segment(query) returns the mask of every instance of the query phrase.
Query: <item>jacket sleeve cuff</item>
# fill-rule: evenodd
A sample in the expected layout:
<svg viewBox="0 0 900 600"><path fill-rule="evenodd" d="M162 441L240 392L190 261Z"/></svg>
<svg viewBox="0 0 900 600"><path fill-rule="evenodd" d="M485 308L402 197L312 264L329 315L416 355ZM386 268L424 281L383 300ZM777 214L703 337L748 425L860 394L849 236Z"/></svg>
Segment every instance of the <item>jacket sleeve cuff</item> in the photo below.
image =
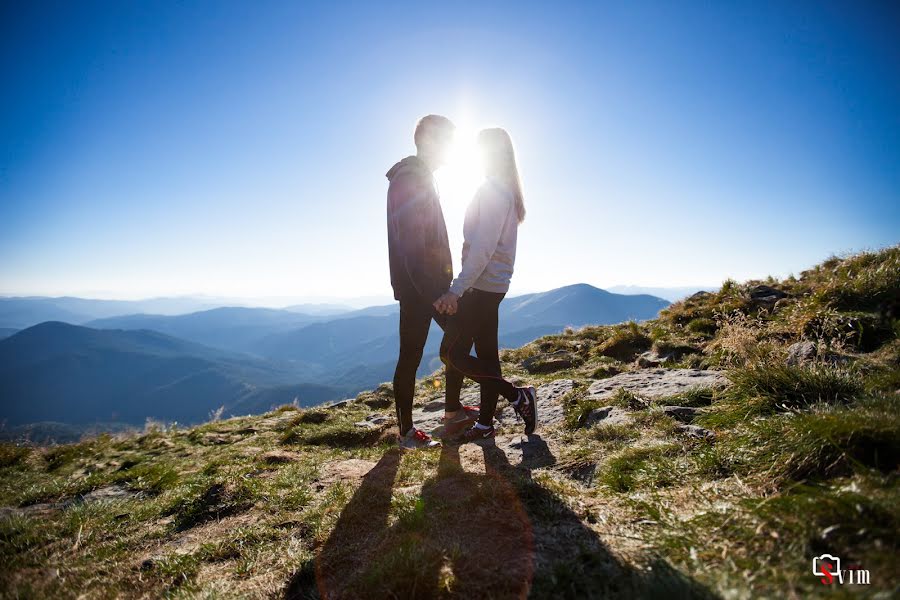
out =
<svg viewBox="0 0 900 600"><path fill-rule="evenodd" d="M461 297L463 295L467 288L464 283L460 282L459 280L455 280L450 286L449 291L457 296Z"/></svg>

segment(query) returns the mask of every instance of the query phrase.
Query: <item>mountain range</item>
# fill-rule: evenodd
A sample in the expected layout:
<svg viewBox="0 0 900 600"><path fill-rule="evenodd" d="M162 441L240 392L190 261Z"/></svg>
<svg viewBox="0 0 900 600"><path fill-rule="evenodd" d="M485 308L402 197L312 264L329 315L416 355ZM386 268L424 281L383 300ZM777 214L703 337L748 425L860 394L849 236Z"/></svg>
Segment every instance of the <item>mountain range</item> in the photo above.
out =
<svg viewBox="0 0 900 600"><path fill-rule="evenodd" d="M304 406L347 397L391 378L398 347L399 307L395 304L354 310L323 306L313 314L301 312L302 306L284 309L221 307L178 315L136 314L92 319L79 326L56 319L21 329L0 340L0 417L11 427L46 421L87 425L100 422L142 424L147 418L192 423L207 419L212 411L222 407L226 414L249 414L294 401ZM582 283L544 292L508 298L500 306L500 345L512 347L564 328L654 318L669 302L649 295L618 295ZM433 324L419 374L428 374L441 366L436 353L441 339L440 329ZM37 303L31 307L19 304L26 314L38 314L41 309L70 310L79 303Z"/></svg>

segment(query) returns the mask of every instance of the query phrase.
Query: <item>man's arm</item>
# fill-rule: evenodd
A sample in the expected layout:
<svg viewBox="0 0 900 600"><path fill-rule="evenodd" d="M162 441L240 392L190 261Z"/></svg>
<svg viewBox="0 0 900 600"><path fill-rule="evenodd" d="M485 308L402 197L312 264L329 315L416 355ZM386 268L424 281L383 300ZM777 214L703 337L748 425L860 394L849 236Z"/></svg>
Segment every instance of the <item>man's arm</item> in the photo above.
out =
<svg viewBox="0 0 900 600"><path fill-rule="evenodd" d="M443 290L437 289L437 285L428 271L426 258L428 251L427 233L429 225L430 197L434 192L424 183L411 176L404 176L397 184L393 205L392 218L404 263L411 282L419 295L430 304Z"/></svg>

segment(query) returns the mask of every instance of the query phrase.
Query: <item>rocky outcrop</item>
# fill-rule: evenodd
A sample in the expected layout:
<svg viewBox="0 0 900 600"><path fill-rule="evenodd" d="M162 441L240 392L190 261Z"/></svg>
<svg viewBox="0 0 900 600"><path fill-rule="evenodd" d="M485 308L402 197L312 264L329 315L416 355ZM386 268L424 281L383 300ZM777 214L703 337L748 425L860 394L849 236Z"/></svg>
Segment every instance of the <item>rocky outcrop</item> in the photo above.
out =
<svg viewBox="0 0 900 600"><path fill-rule="evenodd" d="M694 388L722 387L727 385L727 380L721 372L709 370L689 369L646 369L621 374L605 379L596 381L588 387L588 398L595 400L604 400L613 396L620 388L637 393L649 400L680 394Z"/></svg>

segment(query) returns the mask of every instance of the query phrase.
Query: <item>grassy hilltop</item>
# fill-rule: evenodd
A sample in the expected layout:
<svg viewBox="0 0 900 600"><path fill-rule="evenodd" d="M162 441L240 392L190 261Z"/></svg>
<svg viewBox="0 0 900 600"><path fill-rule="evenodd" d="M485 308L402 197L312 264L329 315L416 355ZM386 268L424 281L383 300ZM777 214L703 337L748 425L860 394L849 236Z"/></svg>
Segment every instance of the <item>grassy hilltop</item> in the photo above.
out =
<svg viewBox="0 0 900 600"><path fill-rule="evenodd" d="M570 330L503 353L505 373L542 386L547 410L558 408L558 419L528 440L507 422L494 444L403 455L393 450L392 392L388 384L335 407L301 410L287 405L264 415L216 421L188 429L171 426L124 437L101 436L55 447L0 445L0 597L123 597L496 597L574 598L593 597L806 597L819 594L853 595L855 586L823 586L810 571L812 557L827 552L871 573L866 594L894 595L900 582L900 247L827 261L793 279L724 284L717 293L700 293L670 307L653 321ZM440 372L419 382L416 404L425 412L442 396ZM672 375L722 383L691 387L666 396L655 385Z"/></svg>

